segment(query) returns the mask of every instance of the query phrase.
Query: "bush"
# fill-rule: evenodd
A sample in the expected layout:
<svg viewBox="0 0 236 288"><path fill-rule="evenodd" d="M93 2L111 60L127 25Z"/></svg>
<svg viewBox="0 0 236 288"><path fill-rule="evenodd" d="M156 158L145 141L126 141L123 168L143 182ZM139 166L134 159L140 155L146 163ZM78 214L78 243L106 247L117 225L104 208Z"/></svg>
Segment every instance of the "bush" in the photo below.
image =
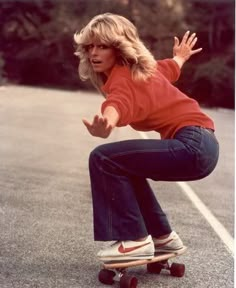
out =
<svg viewBox="0 0 236 288"><path fill-rule="evenodd" d="M207 104L211 104L213 106L234 107L234 69L230 67L224 59L220 58L214 58L209 61L198 65L193 76L193 80L195 83L195 87L197 86L200 88L198 89L195 88L194 95Z"/></svg>

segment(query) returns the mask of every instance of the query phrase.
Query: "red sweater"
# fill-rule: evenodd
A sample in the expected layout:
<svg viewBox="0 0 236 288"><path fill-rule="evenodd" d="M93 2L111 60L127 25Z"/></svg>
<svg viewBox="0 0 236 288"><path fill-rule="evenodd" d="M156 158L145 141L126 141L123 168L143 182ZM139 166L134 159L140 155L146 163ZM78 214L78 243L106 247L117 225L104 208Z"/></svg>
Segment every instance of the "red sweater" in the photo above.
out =
<svg viewBox="0 0 236 288"><path fill-rule="evenodd" d="M181 128L187 126L199 126L214 129L214 123L208 116L201 111L199 105L195 100L188 97L173 85L171 83L177 81L180 75L180 69L177 63L172 59L166 59L157 62L157 69L156 74L147 81L133 81L131 75L130 69L126 66L115 65L106 82L101 88L107 97L101 106L102 114L107 106L113 106L117 111L120 117L117 126L119 127L129 125L136 130L143 131L156 131L160 133L162 139L173 138L176 132Z"/></svg>

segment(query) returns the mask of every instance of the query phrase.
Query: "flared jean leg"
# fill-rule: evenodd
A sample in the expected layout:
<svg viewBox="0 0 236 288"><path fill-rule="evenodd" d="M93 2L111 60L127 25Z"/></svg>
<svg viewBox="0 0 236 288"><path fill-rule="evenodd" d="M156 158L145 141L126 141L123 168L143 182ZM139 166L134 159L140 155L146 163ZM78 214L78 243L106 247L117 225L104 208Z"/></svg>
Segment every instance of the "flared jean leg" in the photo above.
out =
<svg viewBox="0 0 236 288"><path fill-rule="evenodd" d="M146 225L146 228L149 234L157 238L164 235L171 233L172 230L166 215L162 209L147 179L138 177L135 177L131 179L133 186L139 206L141 212Z"/></svg>
<svg viewBox="0 0 236 288"><path fill-rule="evenodd" d="M91 154L89 163L92 192L93 204L94 232L94 240L99 241L126 240L134 240L138 238L146 236L148 234L144 219L143 219L132 183L128 177L121 175L120 176L118 170L116 174L112 174L105 171L108 170L108 165L106 157L99 152L99 149L95 149ZM115 172L115 167L109 167L109 170Z"/></svg>

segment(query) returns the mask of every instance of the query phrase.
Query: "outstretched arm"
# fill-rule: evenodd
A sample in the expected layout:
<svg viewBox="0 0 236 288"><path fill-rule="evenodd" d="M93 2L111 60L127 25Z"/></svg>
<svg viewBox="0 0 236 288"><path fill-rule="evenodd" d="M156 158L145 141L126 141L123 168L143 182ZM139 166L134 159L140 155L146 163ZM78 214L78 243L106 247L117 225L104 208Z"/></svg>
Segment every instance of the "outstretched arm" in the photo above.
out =
<svg viewBox="0 0 236 288"><path fill-rule="evenodd" d="M193 55L202 51L202 48L200 48L193 50L194 47L197 41L196 33L194 33L190 35L190 31L187 31L184 35L181 42L179 40L177 37L174 37L173 57L174 60L176 61L180 68L181 68L186 61Z"/></svg>
<svg viewBox="0 0 236 288"><path fill-rule="evenodd" d="M85 119L82 120L84 124L87 128L89 132L92 136L104 138L107 138L110 134L111 133L113 128L115 127L119 120L119 115L115 108L111 106L108 106L104 111L103 116L95 115L92 123L89 122Z"/></svg>

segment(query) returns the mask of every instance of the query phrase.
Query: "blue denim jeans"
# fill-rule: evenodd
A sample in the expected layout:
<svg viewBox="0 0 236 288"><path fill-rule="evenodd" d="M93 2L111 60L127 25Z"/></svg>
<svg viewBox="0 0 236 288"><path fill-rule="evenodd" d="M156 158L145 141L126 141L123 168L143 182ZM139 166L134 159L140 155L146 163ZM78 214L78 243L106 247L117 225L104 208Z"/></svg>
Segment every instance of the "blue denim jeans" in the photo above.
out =
<svg viewBox="0 0 236 288"><path fill-rule="evenodd" d="M149 178L158 181L187 181L200 179L205 177L213 171L217 163L219 154L219 147L218 142L213 132L207 129L195 126L189 126L183 128L178 131L173 139L160 140L158 139L142 139L122 141L98 146L91 152L89 160L89 166L93 204L94 228L94 237L96 241L127 240L134 240L150 234L154 237L159 237L166 234L169 234L172 230L165 214L161 208L147 180Z"/></svg>

